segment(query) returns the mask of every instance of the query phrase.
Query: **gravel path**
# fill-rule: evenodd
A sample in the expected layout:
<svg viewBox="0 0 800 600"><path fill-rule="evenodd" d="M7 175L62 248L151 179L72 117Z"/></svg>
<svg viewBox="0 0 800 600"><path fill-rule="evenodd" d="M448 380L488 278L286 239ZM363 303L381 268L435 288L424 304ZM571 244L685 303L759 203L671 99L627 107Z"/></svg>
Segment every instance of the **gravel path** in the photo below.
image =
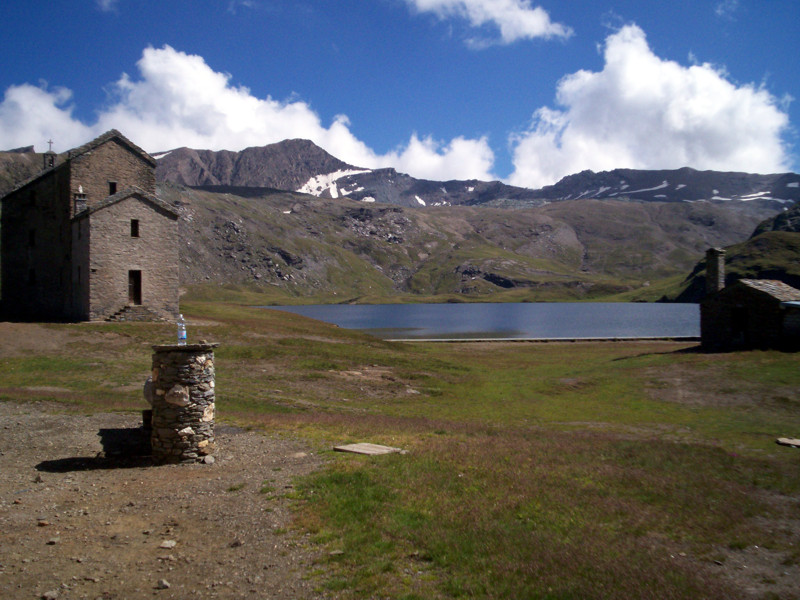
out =
<svg viewBox="0 0 800 600"><path fill-rule="evenodd" d="M141 441L138 416L127 414L66 415L56 404L0 402L0 598L116 599L159 598L320 598L313 581L305 579L314 557L305 539L288 532L290 516L286 494L292 491L292 478L312 472L322 464L320 458L298 442L217 425L216 435L219 449L214 465L151 466L145 456L134 456Z"/></svg>

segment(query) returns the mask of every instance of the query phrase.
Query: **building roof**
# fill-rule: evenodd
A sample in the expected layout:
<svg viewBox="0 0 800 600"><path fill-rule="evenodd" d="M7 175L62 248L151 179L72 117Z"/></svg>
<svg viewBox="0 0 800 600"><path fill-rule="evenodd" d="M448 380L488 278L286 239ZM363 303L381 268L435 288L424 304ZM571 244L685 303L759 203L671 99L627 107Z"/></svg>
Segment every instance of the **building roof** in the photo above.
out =
<svg viewBox="0 0 800 600"><path fill-rule="evenodd" d="M115 139L120 142L129 149L140 156L154 167L156 167L156 160L141 148L128 139L116 129L112 129L91 141L79 147L72 149L67 152L67 161L91 151L110 140Z"/></svg>
<svg viewBox="0 0 800 600"><path fill-rule="evenodd" d="M742 279L738 282L752 289L768 294L773 297L782 302L791 302L800 301L800 290L778 280L770 280Z"/></svg>
<svg viewBox="0 0 800 600"><path fill-rule="evenodd" d="M73 159L93 150L103 144L113 139L115 139L131 151L137 154L154 168L156 167L156 160L141 148L132 142L116 129L112 129L91 141L81 146L67 151L65 161L54 165L53 167L47 168L24 180L17 185L0 199L4 199L24 187L44 176L59 168Z"/></svg>
<svg viewBox="0 0 800 600"><path fill-rule="evenodd" d="M137 196L158 208L166 212L171 216L177 219L179 215L175 209L155 195L149 194L143 190L134 186L121 191L89 207L74 216L72 220L76 220L88 217L97 212L133 196Z"/></svg>

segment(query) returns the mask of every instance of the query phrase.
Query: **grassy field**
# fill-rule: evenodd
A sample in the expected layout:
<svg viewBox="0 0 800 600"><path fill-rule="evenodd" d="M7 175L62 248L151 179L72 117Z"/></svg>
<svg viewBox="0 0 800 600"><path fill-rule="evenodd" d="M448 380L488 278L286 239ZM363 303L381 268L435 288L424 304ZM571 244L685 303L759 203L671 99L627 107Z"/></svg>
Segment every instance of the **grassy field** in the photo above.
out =
<svg viewBox="0 0 800 600"><path fill-rule="evenodd" d="M796 355L769 351L703 355L690 345L662 342L595 344L482 343L443 344L389 343L289 314L222 303L194 301L181 306L188 318L190 339L217 341L217 411L223 421L304 438L328 458L325 469L298 483L292 493L298 531L308 533L323 557L310 575L321 589L344 598L739 598L746 586L758 597L797 597L800 569L800 450L775 445L776 437L800 437L800 365ZM0 343L0 400L49 399L71 410L141 410L141 383L150 371L150 345L172 341L173 326L156 324L33 325L48 343L36 344L32 337ZM408 452L374 458L334 453L332 445L360 441L398 446ZM740 569L741 559L757 557L761 571Z"/></svg>

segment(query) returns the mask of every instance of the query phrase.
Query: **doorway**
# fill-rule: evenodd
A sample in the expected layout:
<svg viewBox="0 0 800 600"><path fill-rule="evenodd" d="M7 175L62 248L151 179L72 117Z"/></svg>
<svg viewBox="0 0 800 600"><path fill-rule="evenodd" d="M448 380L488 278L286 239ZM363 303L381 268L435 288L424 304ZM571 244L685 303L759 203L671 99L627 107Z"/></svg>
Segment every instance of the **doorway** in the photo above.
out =
<svg viewBox="0 0 800 600"><path fill-rule="evenodd" d="M140 270L130 270L128 273L128 300L131 305L142 305L142 279Z"/></svg>

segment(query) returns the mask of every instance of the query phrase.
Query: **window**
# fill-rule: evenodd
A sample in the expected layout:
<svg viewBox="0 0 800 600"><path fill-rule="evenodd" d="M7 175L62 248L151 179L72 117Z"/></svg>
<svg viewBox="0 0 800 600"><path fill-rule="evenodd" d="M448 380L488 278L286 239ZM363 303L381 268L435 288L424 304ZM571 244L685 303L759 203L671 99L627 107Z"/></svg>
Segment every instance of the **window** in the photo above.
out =
<svg viewBox="0 0 800 600"><path fill-rule="evenodd" d="M130 234L132 238L138 238L139 236L139 220L137 219L131 219L130 226Z"/></svg>
<svg viewBox="0 0 800 600"><path fill-rule="evenodd" d="M117 182L115 181L109 181L109 195L113 195L117 193Z"/></svg>

